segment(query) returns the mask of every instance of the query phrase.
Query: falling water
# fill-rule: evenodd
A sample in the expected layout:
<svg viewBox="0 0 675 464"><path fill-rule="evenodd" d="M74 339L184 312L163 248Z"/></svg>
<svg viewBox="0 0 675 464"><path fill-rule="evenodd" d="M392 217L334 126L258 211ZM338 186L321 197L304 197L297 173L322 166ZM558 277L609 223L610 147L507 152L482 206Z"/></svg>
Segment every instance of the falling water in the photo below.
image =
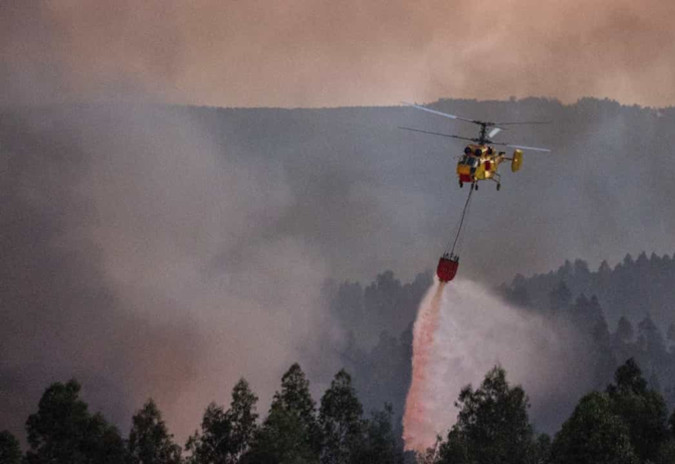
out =
<svg viewBox="0 0 675 464"><path fill-rule="evenodd" d="M434 425L429 419L428 409L431 405L426 401L428 397L426 389L429 372L429 367L432 356L434 334L439 326L441 299L445 283L436 281L419 306L417 318L414 325L413 339L412 376L410 388L406 399L405 412L403 419L404 440L406 450L413 450L422 451L429 445L427 437L435 435Z"/></svg>
<svg viewBox="0 0 675 464"><path fill-rule="evenodd" d="M488 370L498 364L506 369L509 383L523 385L533 405L530 411L535 422L559 425L560 414L569 412L570 387L569 378L575 378L575 391L593 387L586 375L580 375L584 349L575 351L569 347L583 346L576 335L560 322L554 323L535 311L525 311L511 306L480 284L460 279L448 284L436 282L429 290L419 307L413 333L412 379L406 402L403 424L403 436L406 449L421 452L434 445L437 434L445 435L456 419L457 411L453 406L462 388L469 384L478 386Z"/></svg>

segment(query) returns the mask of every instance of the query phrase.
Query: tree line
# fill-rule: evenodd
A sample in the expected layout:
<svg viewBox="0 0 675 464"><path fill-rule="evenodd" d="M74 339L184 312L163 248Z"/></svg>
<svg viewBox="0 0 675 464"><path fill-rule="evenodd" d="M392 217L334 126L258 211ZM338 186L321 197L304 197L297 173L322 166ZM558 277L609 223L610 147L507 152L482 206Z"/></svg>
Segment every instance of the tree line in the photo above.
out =
<svg viewBox="0 0 675 464"><path fill-rule="evenodd" d="M568 400L571 405L588 388L602 388L612 380L614 371L624 359L634 358L642 368L650 386L663 394L669 407L675 406L675 322L670 310L675 297L675 260L673 256L640 253L636 259L628 255L612 268L604 261L595 271L583 260L567 261L555 271L526 277L518 274L509 285L504 284L495 289L495 293L513 306L542 315L551 331L559 333L572 331L576 336L567 348L570 356L589 376L589 385L570 385ZM419 274L409 283L402 282L390 271L380 273L373 282L365 285L355 282L334 283L326 288L326 298L334 318L348 336L339 353L342 363L354 376L354 383L366 408L377 408L381 401L391 402L396 414L402 414L405 397L411 374L410 361L412 350L412 325L419 302L433 280L430 272Z"/></svg>
<svg viewBox="0 0 675 464"><path fill-rule="evenodd" d="M309 382L297 362L282 376L280 388L273 397L267 416L261 422L256 411L257 397L243 377L234 387L229 408L212 403L207 406L200 426L181 448L169 431L155 402L150 398L133 417L131 429L126 438L99 413L91 414L86 403L80 397L81 385L75 380L50 385L40 399L37 412L30 415L25 424L28 448L23 454L18 441L9 431L0 432L0 464L219 464L328 463L333 464L353 462L403 463L401 438L394 432L392 408L388 405L364 418L363 407L358 399L349 374L342 369L337 373L317 406L310 393Z"/></svg>
<svg viewBox="0 0 675 464"><path fill-rule="evenodd" d="M126 439L98 413L91 414L86 403L79 396L81 385L75 380L50 385L40 400L37 412L30 415L26 423L28 449L22 454L18 440L7 431L0 432L0 463L7 464L305 464L409 463L448 464L500 463L507 464L675 464L675 411L669 416L665 401L659 392L649 387L637 363L631 357L614 372L614 381L601 391L592 391L581 398L571 415L553 437L537 433L528 416L529 400L521 386L508 384L505 370L498 365L489 371L477 389L469 385L462 390L455 404L459 411L455 425L424 453L404 453L401 440L394 430L390 405L365 418L349 374L343 370L338 372L317 407L309 392L309 382L298 364L294 364L282 377L280 390L275 393L267 415L261 422L256 411L257 398L244 378L234 386L229 409L211 402L206 409L199 429L189 437L183 449L175 443L156 404L150 398L133 417L131 431Z"/></svg>
<svg viewBox="0 0 675 464"><path fill-rule="evenodd" d="M552 439L546 434L536 434L527 417L528 399L522 388L508 386L504 369L496 367L487 374L480 387L474 391L470 386L463 389L456 404L460 409L456 423L445 438L427 452L423 462L438 464L467 464L471 463L534 464L675 464L675 413L668 416L664 399L658 392L650 388L636 362L630 358L615 371L614 380L604 390L591 392L582 397L572 413Z"/></svg>
<svg viewBox="0 0 675 464"><path fill-rule="evenodd" d="M589 358L595 358L595 374L599 383L608 382L619 360L633 358L643 367L650 385L663 393L668 404L675 405L675 320L671 310L672 302L675 298L675 259L668 255L659 256L653 253L649 258L643 251L635 260L629 253L613 269L605 261L593 272L584 260L567 261L555 271L526 278L518 274L509 285L502 285L498 291L508 301L527 310L538 312L556 324L565 323L574 328L576 332L586 338Z"/></svg>

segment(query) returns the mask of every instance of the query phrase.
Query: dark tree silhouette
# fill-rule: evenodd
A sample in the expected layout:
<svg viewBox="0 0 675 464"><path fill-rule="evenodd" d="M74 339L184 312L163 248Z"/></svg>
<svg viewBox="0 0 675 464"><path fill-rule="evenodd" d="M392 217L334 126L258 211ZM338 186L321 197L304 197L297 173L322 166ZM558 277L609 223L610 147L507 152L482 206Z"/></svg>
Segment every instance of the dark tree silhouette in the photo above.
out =
<svg viewBox="0 0 675 464"><path fill-rule="evenodd" d="M666 335L666 339L668 340L670 347L669 345L669 350L672 354L672 344L675 343L675 323L670 323L667 330Z"/></svg>
<svg viewBox="0 0 675 464"><path fill-rule="evenodd" d="M534 452L533 430L528 418L527 410L529 406L527 396L520 386L510 387L506 380L506 374L503 368L497 366L488 372L480 387L475 391L468 385L460 393L456 406L460 408L457 421L449 433L446 442L442 443L439 452L439 463L491 463L515 464L532 461Z"/></svg>
<svg viewBox="0 0 675 464"><path fill-rule="evenodd" d="M530 459L529 462L533 464L545 464L549 463L550 459L552 442L550 436L544 433L537 436L534 447L534 450Z"/></svg>
<svg viewBox="0 0 675 464"><path fill-rule="evenodd" d="M188 439L185 449L192 454L188 460L189 464L218 464L227 462L231 455L231 446L230 442L232 433L232 427L229 418L222 408L214 403L210 403L207 407L202 418L201 431L198 431Z"/></svg>
<svg viewBox="0 0 675 464"><path fill-rule="evenodd" d="M556 435L552 445L551 454L551 464L638 464L638 460L631 444L628 428L621 418L614 413L612 402L608 394L594 392L582 398L572 415L563 425L561 431Z"/></svg>
<svg viewBox="0 0 675 464"><path fill-rule="evenodd" d="M529 292L525 285L526 280L523 275L519 274L514 277L511 287L504 289L504 298L511 304L525 308L530 307L532 303Z"/></svg>
<svg viewBox="0 0 675 464"><path fill-rule="evenodd" d="M181 464L181 448L171 440L173 436L169 434L160 412L153 400L149 399L145 404L132 418L132 427L129 435L128 444L129 464Z"/></svg>
<svg viewBox="0 0 675 464"><path fill-rule="evenodd" d="M309 383L297 362L282 376L282 387L280 392L275 393L268 416L255 434L249 452L242 457L243 462L261 464L290 464L315 463L319 462L320 444L320 431L316 417L315 404L309 392Z"/></svg>
<svg viewBox="0 0 675 464"><path fill-rule="evenodd" d="M0 463L5 464L20 464L22 456L19 441L7 430L0 432Z"/></svg>
<svg viewBox="0 0 675 464"><path fill-rule="evenodd" d="M658 392L648 389L648 385L635 361L631 358L618 368L615 374L615 384L609 385L607 389L614 413L623 420L628 427L631 442L636 454L643 461L655 461L659 449L668 437L667 420L667 411L664 400Z"/></svg>
<svg viewBox="0 0 675 464"><path fill-rule="evenodd" d="M549 302L550 308L554 311L559 312L557 311L568 309L571 303L572 295L568 287L564 281L560 281L557 287L549 292Z"/></svg>
<svg viewBox="0 0 675 464"><path fill-rule="evenodd" d="M101 414L90 415L87 404L79 399L80 385L77 381L72 380L67 383L54 383L44 393L39 403L38 412L29 416L26 426L30 448L26 454L26 463L33 464L118 464L125 460L125 451L123 442L117 430L106 422Z"/></svg>
<svg viewBox="0 0 675 464"><path fill-rule="evenodd" d="M646 354L649 361L654 367L659 366L667 362L667 358L666 345L662 333L648 314L638 324L638 337L637 344L638 348Z"/></svg>
<svg viewBox="0 0 675 464"><path fill-rule="evenodd" d="M231 437L230 441L231 451L231 462L236 462L239 458L248 448L251 439L256 429L256 421L258 417L256 410L257 396L253 394L247 381L242 378L238 382L233 389L230 407L227 413L231 426Z"/></svg>
<svg viewBox="0 0 675 464"><path fill-rule="evenodd" d="M366 422L365 443L364 449L361 455L361 462L379 464L401 464L403 461L403 452L402 441L399 435L396 434L393 425L393 411L390 404L385 404L384 409L380 411L373 412L371 418Z"/></svg>
<svg viewBox="0 0 675 464"><path fill-rule="evenodd" d="M227 412L213 402L208 406L204 414L201 426L201 432L197 432L190 437L185 448L193 454L188 462L195 464L233 464L239 462L240 458L247 450L251 439L256 429L256 421L258 416L254 409L258 397L251 392L248 382L243 378L238 381L233 390L230 408Z"/></svg>
<svg viewBox="0 0 675 464"><path fill-rule="evenodd" d="M633 341L634 333L633 327L629 320L623 316L618 320L617 328L615 333L616 339L624 343L629 343Z"/></svg>
<svg viewBox="0 0 675 464"><path fill-rule="evenodd" d="M357 463L362 461L360 455L364 446L364 422L362 418L362 406L351 383L351 378L345 370L340 370L336 375L329 388L324 394L321 400L319 415L319 423L322 434L321 464L340 464Z"/></svg>

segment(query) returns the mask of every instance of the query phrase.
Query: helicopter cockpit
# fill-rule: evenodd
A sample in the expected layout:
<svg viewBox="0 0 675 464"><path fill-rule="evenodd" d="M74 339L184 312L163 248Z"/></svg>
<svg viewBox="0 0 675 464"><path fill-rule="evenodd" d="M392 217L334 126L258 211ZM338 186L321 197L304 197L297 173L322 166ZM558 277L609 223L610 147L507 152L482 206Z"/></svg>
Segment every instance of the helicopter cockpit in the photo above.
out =
<svg viewBox="0 0 675 464"><path fill-rule="evenodd" d="M462 165L466 165L470 167L475 168L480 164L479 158L469 155L463 155L458 164Z"/></svg>

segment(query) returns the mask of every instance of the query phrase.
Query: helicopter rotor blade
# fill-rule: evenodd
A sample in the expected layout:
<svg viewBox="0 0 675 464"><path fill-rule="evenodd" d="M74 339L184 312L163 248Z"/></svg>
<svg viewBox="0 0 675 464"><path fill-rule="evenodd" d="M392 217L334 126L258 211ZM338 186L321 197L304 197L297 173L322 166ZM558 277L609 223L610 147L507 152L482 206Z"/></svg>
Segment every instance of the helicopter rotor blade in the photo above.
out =
<svg viewBox="0 0 675 464"><path fill-rule="evenodd" d="M477 124L479 124L482 122L466 118L442 112L435 110L419 105L406 102L401 102L402 104L424 111L441 116L452 119L460 120Z"/></svg>
<svg viewBox="0 0 675 464"><path fill-rule="evenodd" d="M534 147L518 145L508 144L503 144L506 146L512 148L528 150L534 151L545 152L551 152L551 150L550 149Z"/></svg>
<svg viewBox="0 0 675 464"><path fill-rule="evenodd" d="M549 124L553 121L522 121L520 122L499 122L494 124L497 125L502 126L507 125L534 125Z"/></svg>
<svg viewBox="0 0 675 464"><path fill-rule="evenodd" d="M543 152L551 152L551 150L550 149L535 147L511 144L499 142L492 142L491 140L490 145L506 146L507 147L519 149L536 151Z"/></svg>
<svg viewBox="0 0 675 464"><path fill-rule="evenodd" d="M490 139L497 135L497 134L503 130L503 129L499 127L495 127L489 132L488 137Z"/></svg>
<svg viewBox="0 0 675 464"><path fill-rule="evenodd" d="M472 138L469 138L455 135L436 132L423 130L414 128L404 127L399 127L399 130L400 129L417 132L427 134L440 136L457 139L471 141L475 142L476 140Z"/></svg>

